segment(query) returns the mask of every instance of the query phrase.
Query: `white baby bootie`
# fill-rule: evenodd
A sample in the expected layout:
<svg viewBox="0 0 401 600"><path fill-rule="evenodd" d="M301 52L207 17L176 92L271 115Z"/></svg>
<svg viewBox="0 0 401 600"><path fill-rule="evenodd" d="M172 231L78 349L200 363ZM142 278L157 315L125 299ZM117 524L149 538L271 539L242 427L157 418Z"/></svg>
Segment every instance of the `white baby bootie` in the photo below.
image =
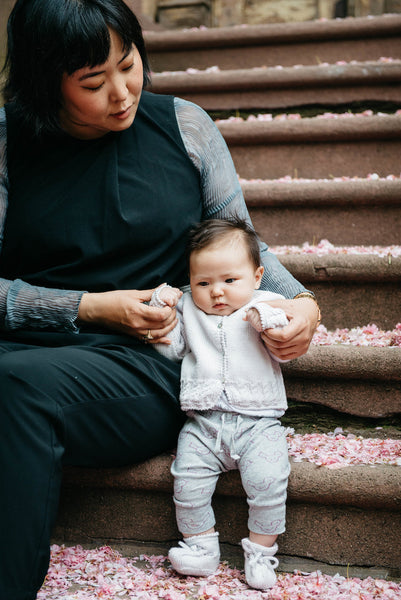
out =
<svg viewBox="0 0 401 600"><path fill-rule="evenodd" d="M241 542L244 551L245 563L245 577L249 586L256 589L265 590L270 589L276 582L277 578L274 569L278 566L279 562L274 555L278 549L277 543L270 547L266 547L250 541L249 538L243 538Z"/></svg>
<svg viewBox="0 0 401 600"><path fill-rule="evenodd" d="M174 569L179 573L184 575L203 576L207 576L215 573L218 567L220 559L220 552L218 538L219 533L215 532L214 533L194 536L185 539L185 541L179 541L179 547L171 548L168 554L168 557Z"/></svg>

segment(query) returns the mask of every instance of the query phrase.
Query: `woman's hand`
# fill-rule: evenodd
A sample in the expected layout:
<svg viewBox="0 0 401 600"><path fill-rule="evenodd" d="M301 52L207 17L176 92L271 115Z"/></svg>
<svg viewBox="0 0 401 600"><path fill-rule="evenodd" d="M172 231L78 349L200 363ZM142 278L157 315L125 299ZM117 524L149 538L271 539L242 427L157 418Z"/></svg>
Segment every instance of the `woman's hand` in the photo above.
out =
<svg viewBox="0 0 401 600"><path fill-rule="evenodd" d="M144 303L150 301L154 289L149 290L120 290L98 293L87 293L83 294L79 307L78 315L79 321L98 325L133 336L149 343L165 341L165 336L173 329L177 322L175 309L168 306L162 308L149 306Z"/></svg>
<svg viewBox="0 0 401 600"><path fill-rule="evenodd" d="M283 360L288 360L296 358L306 353L308 349L317 326L319 323L320 313L317 304L311 298L303 298L288 300L276 300L267 303L273 306L284 310L290 323L285 327L265 330L261 335L263 341L272 354Z"/></svg>

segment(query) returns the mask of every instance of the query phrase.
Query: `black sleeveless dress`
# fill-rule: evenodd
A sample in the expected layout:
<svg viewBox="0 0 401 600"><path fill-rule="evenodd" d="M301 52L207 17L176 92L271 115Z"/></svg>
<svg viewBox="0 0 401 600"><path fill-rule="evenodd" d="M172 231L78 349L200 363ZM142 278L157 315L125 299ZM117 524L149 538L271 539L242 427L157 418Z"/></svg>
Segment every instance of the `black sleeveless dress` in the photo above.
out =
<svg viewBox="0 0 401 600"><path fill-rule="evenodd" d="M40 144L19 126L12 105L6 105L10 194L2 250L0 256L0 275L9 279L19 278L34 285L91 291L104 291L114 289L147 289L165 281L177 286L187 283L187 270L184 258L186 235L190 226L201 219L202 204L198 173L185 150L176 121L173 97L156 95L143 91L134 124L127 130L90 141L71 138L45 138Z"/></svg>

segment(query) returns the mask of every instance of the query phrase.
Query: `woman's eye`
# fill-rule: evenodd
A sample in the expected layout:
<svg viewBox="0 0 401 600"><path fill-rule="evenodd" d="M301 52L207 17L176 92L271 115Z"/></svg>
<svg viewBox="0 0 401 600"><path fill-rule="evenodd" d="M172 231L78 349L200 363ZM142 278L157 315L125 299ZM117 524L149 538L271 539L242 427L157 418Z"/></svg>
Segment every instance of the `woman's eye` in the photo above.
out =
<svg viewBox="0 0 401 600"><path fill-rule="evenodd" d="M102 83L100 84L99 85L94 87L84 86L84 89L91 91L96 91L102 88L104 84Z"/></svg>
<svg viewBox="0 0 401 600"><path fill-rule="evenodd" d="M134 63L133 62L127 66L123 67L122 71L126 72L130 70L134 67Z"/></svg>

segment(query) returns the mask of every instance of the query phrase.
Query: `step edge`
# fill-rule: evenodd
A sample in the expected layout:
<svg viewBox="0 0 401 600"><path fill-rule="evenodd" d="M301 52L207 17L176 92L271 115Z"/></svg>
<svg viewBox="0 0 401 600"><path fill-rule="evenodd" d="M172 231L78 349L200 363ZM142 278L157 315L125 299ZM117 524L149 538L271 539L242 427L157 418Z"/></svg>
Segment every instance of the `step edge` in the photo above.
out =
<svg viewBox="0 0 401 600"><path fill-rule="evenodd" d="M268 180L258 182L242 181L240 183L248 207L260 208L275 206L279 207L288 206L315 206L319 207L349 205L364 205L380 207L384 205L396 205L401 207L401 179L395 180L370 180L366 179L342 181L316 179L307 181L297 180L291 182Z"/></svg>
<svg viewBox="0 0 401 600"><path fill-rule="evenodd" d="M309 284L341 282L347 282L355 284L370 283L401 283L401 257L394 257L390 255L383 257L371 254L327 254L320 256L316 254L276 254L277 258L283 266L293 274L295 278Z"/></svg>
<svg viewBox="0 0 401 600"><path fill-rule="evenodd" d="M399 139L401 132L401 115L392 115L380 116L374 115L361 118L339 119L326 119L314 117L295 120L256 122L258 121L242 122L216 122L217 127L229 146L237 146L262 145L266 143L284 143L288 144L299 143L305 144L317 142L329 142L334 143L348 141L359 143L364 140L370 140Z"/></svg>
<svg viewBox="0 0 401 600"><path fill-rule="evenodd" d="M333 344L331 345L311 345L307 353L300 357L282 365L283 378L301 376L307 379L322 377L326 380L348 379L374 381L401 382L401 348L396 346L375 347L371 346L358 346L342 344Z"/></svg>
<svg viewBox="0 0 401 600"><path fill-rule="evenodd" d="M371 466L367 465L352 466L339 469L330 469L326 467L319 467L309 462L296 462L291 459L291 473L289 483L289 501L312 503L332 504L360 506L401 508L401 499L399 493L401 489L401 467L382 465ZM170 473L172 457L168 455L162 455L135 466L116 469L89 469L74 467L64 468L64 487L78 487L83 488L131 490L161 493L173 493L173 479ZM220 477L216 490L218 494L226 496L245 496L238 471L229 471ZM365 485L367 481L371 482L371 487Z"/></svg>
<svg viewBox="0 0 401 600"><path fill-rule="evenodd" d="M347 63L343 65L330 64L323 67L314 65L303 65L279 68L275 67L257 67L249 69L236 69L212 71L187 72L183 71L159 73L152 73L152 82L147 90L157 93L165 93L170 90L202 93L208 92L225 93L229 91L279 89L297 88L302 84L303 89L318 86L322 86L331 88L337 86L343 87L351 84L359 86L372 85L387 85L393 83L399 85L401 72L401 60L391 63L385 63L377 61L361 62L357 64Z"/></svg>
<svg viewBox="0 0 401 600"><path fill-rule="evenodd" d="M171 50L199 49L204 47L212 49L236 46L255 46L301 42L349 40L386 36L398 36L401 25L401 16L397 14L387 15L372 17L352 17L344 19L311 21L285 23L239 26L192 30L156 31L144 31L145 44L148 52L153 52Z"/></svg>

